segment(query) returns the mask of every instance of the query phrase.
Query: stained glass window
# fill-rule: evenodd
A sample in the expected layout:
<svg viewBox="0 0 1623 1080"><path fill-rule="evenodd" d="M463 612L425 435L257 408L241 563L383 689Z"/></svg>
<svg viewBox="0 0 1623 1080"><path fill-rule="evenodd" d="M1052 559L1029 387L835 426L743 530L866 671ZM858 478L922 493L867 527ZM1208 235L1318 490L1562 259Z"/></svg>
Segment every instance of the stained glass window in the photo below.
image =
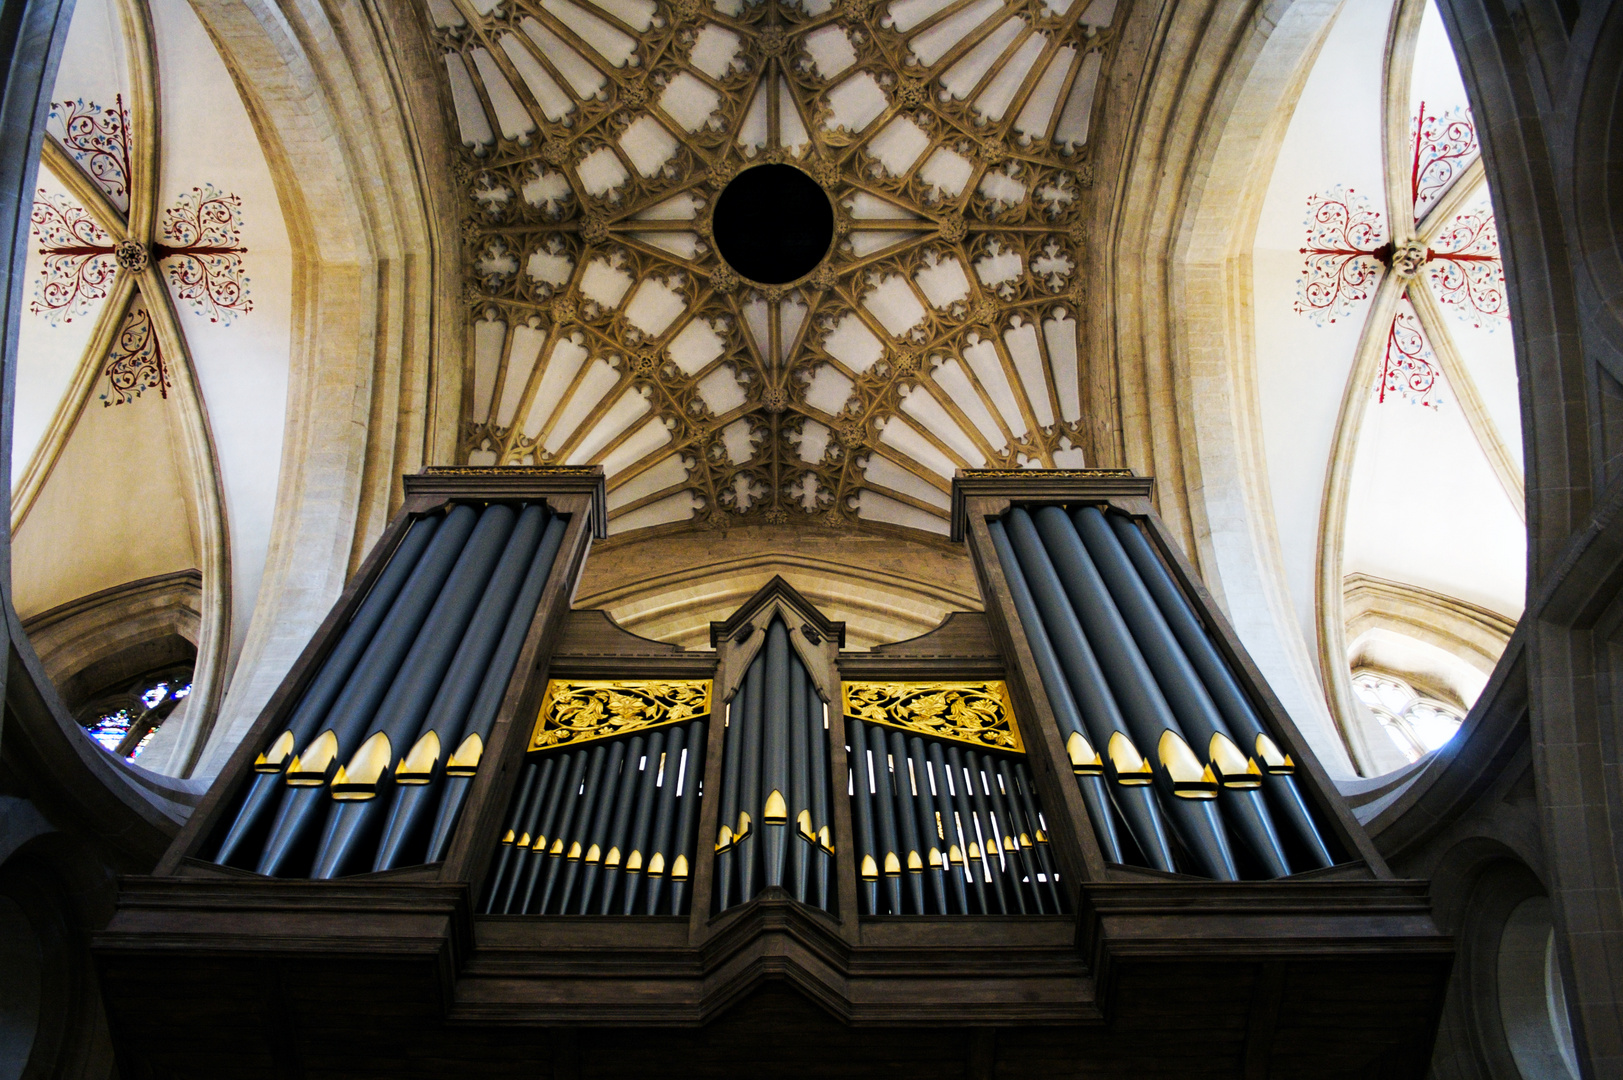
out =
<svg viewBox="0 0 1623 1080"><path fill-rule="evenodd" d="M191 692L192 668L187 667L172 667L145 674L95 698L80 710L78 718L90 736L105 748L129 761L135 761L150 743L164 721Z"/></svg>

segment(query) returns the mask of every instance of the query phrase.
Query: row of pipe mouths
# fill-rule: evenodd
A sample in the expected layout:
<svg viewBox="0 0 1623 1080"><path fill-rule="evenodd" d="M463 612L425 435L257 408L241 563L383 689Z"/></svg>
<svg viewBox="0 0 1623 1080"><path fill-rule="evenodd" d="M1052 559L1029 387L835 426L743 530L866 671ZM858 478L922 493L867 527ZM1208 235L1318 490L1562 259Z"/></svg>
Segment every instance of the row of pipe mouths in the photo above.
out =
<svg viewBox="0 0 1623 1080"><path fill-rule="evenodd" d="M251 783L236 798L213 853L213 861L270 876L324 878L442 860L563 540L566 519L535 503L462 504L414 519L327 651L282 727L258 753Z"/></svg>

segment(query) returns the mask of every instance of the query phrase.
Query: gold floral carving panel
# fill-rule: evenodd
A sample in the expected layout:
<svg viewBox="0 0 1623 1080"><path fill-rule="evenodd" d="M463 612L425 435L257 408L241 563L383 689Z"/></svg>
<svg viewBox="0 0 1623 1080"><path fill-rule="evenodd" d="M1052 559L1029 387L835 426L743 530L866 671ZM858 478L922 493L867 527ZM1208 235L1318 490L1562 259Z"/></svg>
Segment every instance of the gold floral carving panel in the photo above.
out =
<svg viewBox="0 0 1623 1080"><path fill-rule="evenodd" d="M965 682L845 682L841 690L845 715L925 735L999 750L1024 753L1023 743L1009 700L1006 685L1000 680Z"/></svg>
<svg viewBox="0 0 1623 1080"><path fill-rule="evenodd" d="M690 720L710 714L712 686L711 680L550 680L527 748L532 751L583 743Z"/></svg>

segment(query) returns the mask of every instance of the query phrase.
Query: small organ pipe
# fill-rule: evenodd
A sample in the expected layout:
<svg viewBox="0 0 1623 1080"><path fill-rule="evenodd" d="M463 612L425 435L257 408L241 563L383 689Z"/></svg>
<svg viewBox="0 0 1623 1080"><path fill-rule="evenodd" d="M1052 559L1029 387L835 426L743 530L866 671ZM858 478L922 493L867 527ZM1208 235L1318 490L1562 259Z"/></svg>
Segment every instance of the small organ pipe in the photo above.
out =
<svg viewBox="0 0 1623 1080"><path fill-rule="evenodd" d="M508 875L506 884L500 897L492 893L493 910L497 913L510 913L514 911L514 899L520 898L520 886L533 878L534 867L545 859L546 842L544 834L546 808L556 803L556 794L563 786L567 762L559 761L550 768L543 768L531 794L531 798L519 823L519 837L515 842L513 865Z"/></svg>
<svg viewBox="0 0 1623 1080"><path fill-rule="evenodd" d="M536 795L536 787L542 768L533 762L524 768L517 796L507 817L506 828L501 840L496 866L492 875L484 911L490 914L496 897L500 894L514 856L515 846L528 847L529 838L526 834L521 844L519 838L530 800ZM549 772L552 763L548 761L547 766Z"/></svg>
<svg viewBox="0 0 1623 1080"><path fill-rule="evenodd" d="M1286 876L1291 871L1260 791L1261 772L1255 761L1237 746L1228 727L1103 514L1095 507L1082 507L1072 515L1072 522L1185 733L1192 739L1196 757L1204 755L1219 785L1218 797L1224 816L1230 819L1272 877Z"/></svg>
<svg viewBox="0 0 1623 1080"><path fill-rule="evenodd" d="M483 749L504 698L564 536L567 518L550 514L504 625L497 645L483 669L477 693L459 728L447 721L444 746L456 745L444 768L444 790L432 829L426 861L435 862L443 859L457 817L467 795L475 771L482 757Z"/></svg>
<svg viewBox="0 0 1623 1080"><path fill-rule="evenodd" d="M724 741L724 771L718 820L718 834L715 847L716 897L720 910L724 911L731 905L732 885L735 872L734 830L738 820L742 761L741 747L745 713L751 708L752 696L757 708L759 703L759 668L753 661L746 670L740 686L729 706Z"/></svg>
<svg viewBox="0 0 1623 1080"><path fill-rule="evenodd" d="M898 851L899 847L895 812L895 783L888 761L888 753L883 728L873 724L868 731L869 747L872 753L872 764L875 783L874 805L877 847L876 854L880 853L880 880L889 914L903 914L901 882L903 852Z"/></svg>
<svg viewBox="0 0 1623 1080"><path fill-rule="evenodd" d="M588 751L584 778L580 787L566 792L562 815L555 838L550 846L543 885L537 912L543 914L563 912L584 848L578 838L589 823L593 797L601 781L606 753L606 745L599 741ZM559 896L560 877L568 869Z"/></svg>
<svg viewBox="0 0 1623 1080"><path fill-rule="evenodd" d="M769 626L766 645L766 690L763 703L762 734L762 799L760 849L766 887L782 887L786 868L789 813L790 646L784 622L775 619Z"/></svg>
<svg viewBox="0 0 1623 1080"><path fill-rule="evenodd" d="M790 672L790 709L788 829L792 838L789 843L790 880L793 894L798 901L806 903L810 892L810 866L816 843L816 832L811 809L809 764L812 720L808 698L807 677L802 669Z"/></svg>
<svg viewBox="0 0 1623 1080"><path fill-rule="evenodd" d="M987 765L994 770L994 791L1001 791L1001 799L1010 817L1009 835L1018 850L1019 863L1029 885L1029 893L1035 897L1037 910L1041 913L1056 913L1059 909L1051 892L1051 882L1038 880L1042 875L1036 855L1036 843L1033 837L1036 831L1034 821L1028 819L1020 798L1013 770L1007 761L987 756Z"/></svg>
<svg viewBox="0 0 1623 1080"><path fill-rule="evenodd" d="M971 751L965 755L975 774L983 777L994 822L994 843L999 843L1003 853L1003 864L1010 889L1020 913L1029 913L1028 889L1025 883L1029 877L1031 892L1036 890L1036 874L1028 870L1019 841L1019 830L1000 785L995 760Z"/></svg>
<svg viewBox="0 0 1623 1080"><path fill-rule="evenodd" d="M236 853L244 839L269 808L281 786L277 781L295 748L308 744L333 704L435 534L441 519L427 516L413 522L321 666L320 670L303 693L284 730L255 761L256 778L214 860L224 866Z"/></svg>
<svg viewBox="0 0 1623 1080"><path fill-rule="evenodd" d="M830 869L833 860L833 834L829 800L830 771L829 764L829 738L840 730L838 725L832 725L832 731L824 727L824 704L809 673L804 673L808 710L810 718L810 753L809 757L810 779L811 817L817 837L817 848L812 857L815 878L814 901L819 908L830 911L829 881Z"/></svg>
<svg viewBox="0 0 1623 1080"><path fill-rule="evenodd" d="M917 796L913 788L904 739L900 731L890 728L887 732L890 755L894 771L895 805L899 845L898 853L902 864L902 879L913 913L923 914L927 911L924 890L923 872L925 864L917 821Z"/></svg>
<svg viewBox="0 0 1623 1080"><path fill-rule="evenodd" d="M750 666L758 668L752 696L746 711L740 741L741 768L738 823L735 827L734 843L737 854L737 902L744 902L755 895L760 848L757 838L760 828L762 789L762 749L763 717L768 687L767 648L762 648Z"/></svg>
<svg viewBox="0 0 1623 1080"><path fill-rule="evenodd" d="M947 847L940 821L929 763L923 741L918 735L912 735L908 741L908 756L917 787L916 805L919 825L921 852L930 900L930 910L940 915L951 912L946 887Z"/></svg>
<svg viewBox="0 0 1623 1080"><path fill-rule="evenodd" d="M955 784L962 796L959 801L965 835L969 842L965 852L966 862L976 883L991 884L990 896L996 899L996 913L1009 914L1001 877L1001 868L995 858L996 847L988 848L988 837L993 846L996 842L979 776L970 774L960 748L956 745L948 745L947 754ZM988 896L983 888L981 900L983 913L994 913L987 904Z"/></svg>
<svg viewBox="0 0 1623 1080"><path fill-rule="evenodd" d="M1139 527L1121 515L1110 514L1109 523L1211 697L1239 741L1243 752L1263 754L1264 785L1275 797L1319 868L1329 867L1334 861L1291 773L1283 771L1285 760L1222 656ZM1260 744L1275 751L1271 756L1258 749L1259 738L1267 742Z"/></svg>
<svg viewBox="0 0 1623 1080"><path fill-rule="evenodd" d="M964 771L968 773L967 782L974 806L981 839L981 852L1002 913L1013 914L1016 907L1024 914L1024 902L1012 872L1014 868L1003 856L998 824L993 815L987 788L989 778L983 773L978 757L973 751L962 751ZM949 749L949 755L960 752L956 746Z"/></svg>
<svg viewBox="0 0 1623 1080"><path fill-rule="evenodd" d="M941 744L933 739L927 747L931 773L935 783L936 810L940 816L944 865L944 877L948 883L951 913L971 914L964 876L964 851L966 846L959 837L955 805L946 763Z"/></svg>
<svg viewBox="0 0 1623 1080"><path fill-rule="evenodd" d="M671 728L666 753L665 774L659 790L658 805L645 862L646 894L646 914L656 914L668 871L675 858L675 852L672 846L676 794L682 770L682 756L684 748L684 728ZM633 913L628 907L627 914Z"/></svg>
<svg viewBox="0 0 1623 1080"><path fill-rule="evenodd" d="M536 898L536 886L546 877L550 877L564 850L561 830L567 827L567 819L584 779L589 753L583 749L570 756L568 770L561 761L552 788L547 794L543 812L536 829L531 831L538 837L532 845L532 854L525 877L523 894L516 913L529 913Z"/></svg>
<svg viewBox="0 0 1623 1080"><path fill-rule="evenodd" d="M929 751L935 773L938 779L937 796L943 807L943 819L948 842L949 875L955 884L956 895L964 913L969 914L984 913L988 911L981 869L970 864L969 855L973 831L972 812L967 799L962 772L955 773L952 765L947 759L941 742L932 742Z"/></svg>
<svg viewBox="0 0 1623 1080"><path fill-rule="evenodd" d="M1029 767L1023 762L1017 762L1013 770L1019 787L1020 798L1026 821L1030 829L1037 863L1046 876L1051 900L1056 911L1065 911L1064 894L1059 885L1057 869L1043 822L1037 807L1037 795Z"/></svg>
<svg viewBox="0 0 1623 1080"><path fill-rule="evenodd" d="M588 914L591 893L600 874L602 860L606 852L606 840L619 779L627 758L627 745L622 739L608 742L605 768L591 796L589 815L583 809L585 849L578 863L572 861L565 871L574 870L569 876L559 898L559 912L568 912L572 906L577 914ZM572 888L578 878L581 884L578 899L571 903Z"/></svg>
<svg viewBox="0 0 1623 1080"><path fill-rule="evenodd" d="M632 915L645 865L653 853L648 847L653 808L659 797L658 782L665 750L666 731L658 728L649 735L646 749L647 763L641 774L636 802L636 810L627 844L628 848L623 864L623 872L625 880L621 906L623 914ZM609 913L606 905L603 914Z"/></svg>
<svg viewBox="0 0 1623 1080"><path fill-rule="evenodd" d="M684 914L694 859L703 764L706 728L703 721L695 721L689 725L687 740L689 751L680 800L681 808L677 834L680 845L670 871L672 891L672 914Z"/></svg>
<svg viewBox="0 0 1623 1080"><path fill-rule="evenodd" d="M1153 868L1171 872L1176 865L1160 810L1143 776L1121 774L1122 757L1106 754L1118 734L1130 750L1133 739L1071 607L1065 601L1056 572L1034 533L1023 529L1011 536L1001 521L991 521L988 528L1037 667L1067 746L1105 860L1122 864L1125 857L1110 809L1112 791L1105 787L1105 776L1109 774L1133 835Z"/></svg>
<svg viewBox="0 0 1623 1080"><path fill-rule="evenodd" d="M613 812L606 838L602 860L601 887L597 890L599 914L607 915L629 853L627 834L641 775L644 770L647 741L645 736L637 735L632 737L627 750L618 788L614 793ZM589 887L583 894L583 902L593 895Z"/></svg>
<svg viewBox="0 0 1623 1080"><path fill-rule="evenodd" d="M850 764L855 805L858 883L862 914L873 915L878 913L879 880L883 855L877 850L873 801L869 781L869 752L865 725L859 720L848 718Z"/></svg>

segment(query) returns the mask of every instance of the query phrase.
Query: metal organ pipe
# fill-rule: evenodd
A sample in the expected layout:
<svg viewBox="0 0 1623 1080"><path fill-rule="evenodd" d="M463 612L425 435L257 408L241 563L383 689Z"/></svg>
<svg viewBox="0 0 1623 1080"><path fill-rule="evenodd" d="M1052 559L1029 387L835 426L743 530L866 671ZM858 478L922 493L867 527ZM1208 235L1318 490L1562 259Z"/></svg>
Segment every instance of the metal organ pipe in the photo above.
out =
<svg viewBox="0 0 1623 1080"><path fill-rule="evenodd" d="M1149 784L1148 770L1073 609L1065 599L1057 574L1028 520L1024 527L1006 531L1002 521L988 522L989 531L1043 684L1061 730L1104 857L1110 862L1126 862L1114 824L1112 801L1119 807L1140 850L1156 870L1175 871L1175 862L1161 811Z"/></svg>
<svg viewBox="0 0 1623 1080"><path fill-rule="evenodd" d="M816 839L812 856L814 883L811 902L821 909L830 910L829 881L834 855L830 809L828 746L829 733L825 727L824 704L808 671L802 677L806 687L807 721L809 728L809 785L811 820Z"/></svg>
<svg viewBox="0 0 1623 1080"><path fill-rule="evenodd" d="M1158 756L1162 767L1154 772L1155 784L1164 796L1163 805L1187 847L1207 875L1222 880L1238 880L1238 873L1215 804L1216 782L1193 755L1186 736L1072 524L1059 507L1048 506L1038 510L1036 527L1064 588L1139 746ZM1030 514L1018 506L1009 512L1010 529L1018 534L1034 528Z"/></svg>
<svg viewBox="0 0 1623 1080"><path fill-rule="evenodd" d="M636 815L632 822L627 851L622 865L625 878L622 903L622 914L632 915L643 871L652 853L647 847L652 820L653 807L659 796L658 782L664 760L666 732L660 728L649 735L645 751L647 764L643 771L636 800ZM602 914L608 914L613 891L605 894Z"/></svg>
<svg viewBox="0 0 1623 1080"><path fill-rule="evenodd" d="M673 728L666 749L665 777L658 790L658 803L645 863L646 895L646 914L656 914L667 873L676 858L671 846L674 813L684 746L684 731L680 728ZM633 914L634 894L628 889L626 914ZM699 744L693 744L693 751L689 755L691 768L691 759ZM702 724L697 727L702 732Z"/></svg>
<svg viewBox="0 0 1623 1080"><path fill-rule="evenodd" d="M687 762L681 777L680 816L676 830L677 847L670 871L673 913L685 912L693 864L696 858L695 847L705 742L705 723L696 720L689 728Z"/></svg>
<svg viewBox="0 0 1623 1080"><path fill-rule="evenodd" d="M508 614L496 647L485 666L476 696L459 725L448 719L443 745L457 747L444 766L443 792L430 834L426 862L443 859L451 833L482 757L485 743L494 724L561 546L567 519L551 514L523 578L523 582Z"/></svg>
<svg viewBox="0 0 1623 1080"><path fill-rule="evenodd" d="M851 764L854 807L854 826L856 835L859 902L863 914L878 914L879 881L882 855L877 849L874 822L874 797L871 793L869 755L865 724L854 718L847 718L849 760Z"/></svg>
<svg viewBox="0 0 1623 1080"><path fill-rule="evenodd" d="M320 731L289 764L286 776L288 786L256 869L259 874L275 876L326 802L323 790L334 769L356 751L361 733L373 719L419 629L474 526L477 515L468 505L457 505L446 516L327 715Z"/></svg>
<svg viewBox="0 0 1623 1080"><path fill-rule="evenodd" d="M761 812L762 839L760 844L766 887L783 887L786 866L789 814L789 754L791 705L788 632L781 621L775 620L769 626L766 645L766 690L763 703L762 732L762 771L764 796Z"/></svg>
<svg viewBox="0 0 1623 1080"><path fill-rule="evenodd" d="M1281 752L1190 605L1138 526L1120 514L1106 515L1120 543L1218 709L1241 742L1241 751L1253 753L1261 768L1266 788L1273 794L1318 868L1330 867L1334 861L1291 772L1295 765Z"/></svg>
<svg viewBox="0 0 1623 1080"><path fill-rule="evenodd" d="M1236 745L1233 736L1102 513L1093 506L1076 509L1071 520L1175 715L1193 741L1192 750L1207 761L1218 785L1217 802L1271 877L1287 876L1291 871L1260 790L1261 772L1254 760Z"/></svg>
<svg viewBox="0 0 1623 1080"><path fill-rule="evenodd" d="M758 709L760 700L759 682L760 670L753 662L746 670L743 680L728 709L724 743L724 773L718 819L719 823L715 849L716 882L715 889L720 911L730 907L736 858L734 827L738 819L743 756L741 752L742 733L745 713L752 708Z"/></svg>
<svg viewBox="0 0 1623 1080"><path fill-rule="evenodd" d="M441 518L423 517L413 522L305 691L284 729L255 761L256 777L214 859L217 864L226 865L274 800L283 771L297 749L308 744L335 701L436 532Z"/></svg>

